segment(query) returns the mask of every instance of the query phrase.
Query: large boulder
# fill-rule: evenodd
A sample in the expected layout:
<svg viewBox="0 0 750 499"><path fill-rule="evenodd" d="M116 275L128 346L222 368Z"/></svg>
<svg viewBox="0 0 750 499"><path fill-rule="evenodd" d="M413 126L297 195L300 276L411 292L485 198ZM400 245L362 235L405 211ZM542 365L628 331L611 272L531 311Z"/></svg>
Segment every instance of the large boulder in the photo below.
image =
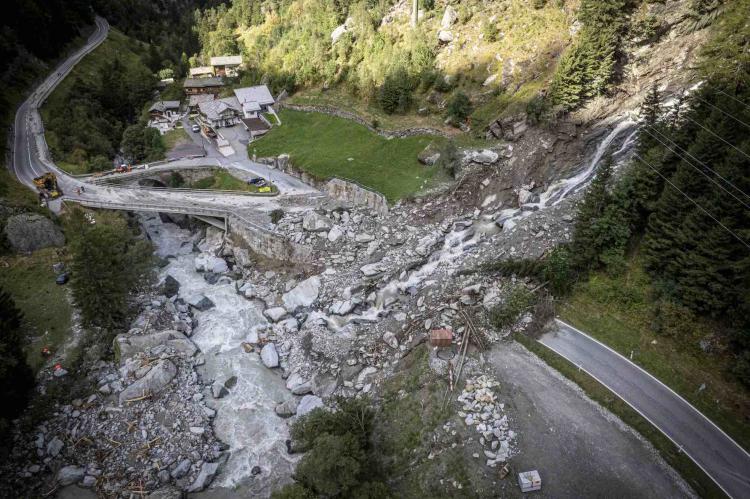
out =
<svg viewBox="0 0 750 499"><path fill-rule="evenodd" d="M489 149L485 149L480 151L474 151L471 156L472 162L488 165L493 164L499 160L499 154Z"/></svg>
<svg viewBox="0 0 750 499"><path fill-rule="evenodd" d="M282 298L285 307L289 312L293 312L297 309L311 306L317 300L321 284L320 276L313 276L303 281L291 290L283 295Z"/></svg>
<svg viewBox="0 0 750 499"><path fill-rule="evenodd" d="M267 343L262 349L260 355L261 355L261 359L264 365L269 368L273 368L278 367L279 363L279 357L274 343Z"/></svg>
<svg viewBox="0 0 750 499"><path fill-rule="evenodd" d="M180 284L175 278L170 275L167 275L163 284L163 291L164 295L170 298L178 294L180 286Z"/></svg>
<svg viewBox="0 0 750 499"><path fill-rule="evenodd" d="M145 395L154 395L160 393L174 378L177 373L177 368L170 360L164 359L155 364L143 377L137 380L122 391L119 396L119 401L121 405L129 400L136 399Z"/></svg>
<svg viewBox="0 0 750 499"><path fill-rule="evenodd" d="M192 307L200 311L204 311L209 309L215 306L215 305L209 298L202 294L197 294L191 296L187 298L186 302Z"/></svg>
<svg viewBox="0 0 750 499"><path fill-rule="evenodd" d="M32 252L47 247L58 247L65 244L65 238L60 228L54 224L51 220L39 214L31 213L24 213L9 217L4 230L8 241L10 245L15 251L26 252Z"/></svg>
<svg viewBox="0 0 750 499"><path fill-rule="evenodd" d="M320 407L324 407L323 400L319 397L315 395L305 395L300 401L297 408L297 416L303 416L307 414L313 410Z"/></svg>
<svg viewBox="0 0 750 499"><path fill-rule="evenodd" d="M85 468L72 465L61 467L56 476L56 479L60 486L66 486L71 485L78 482L82 480L85 474Z"/></svg>
<svg viewBox="0 0 750 499"><path fill-rule="evenodd" d="M440 158L441 154L438 150L436 146L432 142L426 146L424 150L419 153L417 158L419 162L425 165L430 166L435 165Z"/></svg>
<svg viewBox="0 0 750 499"><path fill-rule="evenodd" d="M454 40L454 36L452 32L447 30L440 30L438 33L438 38L439 42L448 43Z"/></svg>
<svg viewBox="0 0 750 499"><path fill-rule="evenodd" d="M119 358L121 364L141 352L145 352L159 345L165 345L175 350L186 357L191 357L197 352L197 348L192 341L187 338L184 334L174 330L167 330L151 334L143 335L135 335L121 334L116 336L114 342L114 347L116 354Z"/></svg>
<svg viewBox="0 0 750 499"><path fill-rule="evenodd" d="M296 414L299 402L297 398L293 397L279 404L275 407L275 411L277 415L284 418L292 416Z"/></svg>
<svg viewBox="0 0 750 499"><path fill-rule="evenodd" d="M221 274L226 272L229 270L226 261L222 258L211 255L210 254L202 253L195 258L195 269L199 272L211 272L217 274Z"/></svg>
<svg viewBox="0 0 750 499"><path fill-rule="evenodd" d="M277 322L287 315L287 310L283 307L274 307L272 308L266 309L263 313L269 320L273 322Z"/></svg>
<svg viewBox="0 0 750 499"><path fill-rule="evenodd" d="M310 211L303 217L303 229L310 232L326 232L332 228L333 222L326 216L314 211Z"/></svg>
<svg viewBox="0 0 750 499"><path fill-rule="evenodd" d="M458 14L456 10L452 6L448 5L445 10L441 22L441 28L448 29L455 23L458 18Z"/></svg>
<svg viewBox="0 0 750 499"><path fill-rule="evenodd" d="M205 462L202 466L198 475L192 484L188 487L187 492L198 492L206 488L213 480L219 468L220 463L211 463Z"/></svg>

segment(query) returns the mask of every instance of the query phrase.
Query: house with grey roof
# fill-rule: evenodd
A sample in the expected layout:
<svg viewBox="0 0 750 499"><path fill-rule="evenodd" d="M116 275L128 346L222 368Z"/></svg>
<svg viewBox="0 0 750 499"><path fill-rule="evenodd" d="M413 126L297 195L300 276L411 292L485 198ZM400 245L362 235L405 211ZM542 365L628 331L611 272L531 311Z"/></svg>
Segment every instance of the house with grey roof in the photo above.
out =
<svg viewBox="0 0 750 499"><path fill-rule="evenodd" d="M184 90L187 95L204 94L209 93L214 94L218 94L224 85L223 79L220 77L209 77L205 78L186 78L183 84Z"/></svg>
<svg viewBox="0 0 750 499"><path fill-rule="evenodd" d="M190 78L207 78L215 76L214 70L212 66L202 66L200 67L194 67L189 69L189 74Z"/></svg>
<svg viewBox="0 0 750 499"><path fill-rule="evenodd" d="M221 56L211 57L210 62L214 72L218 76L225 76L232 77L237 76L238 72L242 65L242 55L231 55L229 56Z"/></svg>
<svg viewBox="0 0 750 499"><path fill-rule="evenodd" d="M200 116L203 122L215 128L232 126L240 122L242 115L242 109L236 97L230 97L203 102L198 104Z"/></svg>
<svg viewBox="0 0 750 499"><path fill-rule="evenodd" d="M256 118L262 113L272 112L272 107L275 101L266 85L259 85L257 86L235 89L234 93L242 109L244 118Z"/></svg>
<svg viewBox="0 0 750 499"><path fill-rule="evenodd" d="M151 118L166 118L170 119L175 116L179 115L180 101L156 101L149 109L149 114Z"/></svg>
<svg viewBox="0 0 750 499"><path fill-rule="evenodd" d="M149 119L148 126L157 129L162 134L174 128L175 124L182 116L180 112L180 101L157 101L148 109Z"/></svg>

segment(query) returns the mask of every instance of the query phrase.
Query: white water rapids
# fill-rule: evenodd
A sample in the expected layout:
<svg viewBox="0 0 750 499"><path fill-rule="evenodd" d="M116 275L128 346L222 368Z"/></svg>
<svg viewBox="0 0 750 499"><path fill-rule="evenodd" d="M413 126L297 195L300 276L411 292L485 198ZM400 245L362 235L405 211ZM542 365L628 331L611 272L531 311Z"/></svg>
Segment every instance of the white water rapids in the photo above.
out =
<svg viewBox="0 0 750 499"><path fill-rule="evenodd" d="M236 384L229 389L229 395L215 400L208 389L204 395L209 406L217 411L212 425L218 438L229 446L230 457L212 486L243 491L243 495L268 496L272 490L289 480L299 456L288 455L285 442L289 437L288 425L275 414L275 405L291 397L282 378L264 366L257 355L244 353L241 342L257 342L258 330L265 328L268 324L259 306L236 293L234 283L208 284L195 269L195 255L192 251L194 237L191 233L172 224L163 224L158 216L143 215L142 222L161 256L175 255L160 272L160 278L170 275L180 283L179 297L185 299L194 294L205 294L216 306L203 312L193 311L198 324L190 338L205 356L205 364L198 369L204 380L223 382L232 377L236 377ZM204 497L223 497L225 491L207 492L200 495ZM254 466L260 466L261 474L252 477L251 471Z"/></svg>
<svg viewBox="0 0 750 499"><path fill-rule="evenodd" d="M217 436L228 445L231 452L229 459L209 491L195 496L212 498L258 496L264 497L289 478L299 457L287 455L285 442L289 437L288 425L275 414L274 407L290 395L281 376L263 366L258 356L244 353L240 343L257 341L257 332L268 325L259 306L236 293L234 283L218 283L210 286L195 269L193 247L194 235L172 224L163 224L158 216L143 215L143 224L154 242L160 257L174 256L160 272L161 278L171 274L180 284L180 298L202 293L214 302L215 307L203 312L194 312L198 323L191 337L207 360L199 371L205 380L225 380L235 375L237 381L226 397L216 400L207 392L206 399L217 412L214 422L214 430ZM387 307L398 295L429 284L431 276L440 267L451 263L480 242L481 238L510 228L519 220L535 211L555 205L584 186L591 179L603 155L621 135L634 128L635 123L624 119L602 139L593 155L580 172L570 178L555 182L539 196L539 201L501 212L499 217L481 219L470 227L458 225L443 238L441 247L429 256L427 262L418 268L403 273L380 290L374 303L364 312L343 317L329 316L324 311L313 311L307 320L324 319L332 330L337 330L352 322L374 322L387 311ZM632 145L635 132L631 132L613 156L624 154ZM252 476L251 469L259 465L262 472L257 476Z"/></svg>

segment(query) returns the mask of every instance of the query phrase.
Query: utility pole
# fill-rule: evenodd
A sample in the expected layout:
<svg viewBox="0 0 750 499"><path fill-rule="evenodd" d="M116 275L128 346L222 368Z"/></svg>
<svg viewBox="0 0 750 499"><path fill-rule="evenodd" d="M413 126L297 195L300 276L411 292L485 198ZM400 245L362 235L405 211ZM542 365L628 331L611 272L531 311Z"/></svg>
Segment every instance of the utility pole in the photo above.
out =
<svg viewBox="0 0 750 499"><path fill-rule="evenodd" d="M418 23L418 18L419 0L413 0L412 15L412 27L416 28L416 27Z"/></svg>

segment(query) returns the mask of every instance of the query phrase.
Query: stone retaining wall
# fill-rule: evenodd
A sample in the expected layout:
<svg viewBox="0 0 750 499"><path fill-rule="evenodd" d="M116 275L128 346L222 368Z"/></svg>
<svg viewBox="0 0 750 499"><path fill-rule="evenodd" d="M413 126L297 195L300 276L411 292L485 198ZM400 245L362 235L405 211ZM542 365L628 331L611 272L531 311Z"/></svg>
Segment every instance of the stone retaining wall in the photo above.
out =
<svg viewBox="0 0 750 499"><path fill-rule="evenodd" d="M450 134L438 129L423 127L417 127L391 131L372 127L372 124L360 116L354 113L342 110L333 106L311 105L300 105L285 103L278 103L276 107L305 112L317 112L353 121L364 126L374 133L387 138L401 138L419 135L431 135L449 138Z"/></svg>
<svg viewBox="0 0 750 499"><path fill-rule="evenodd" d="M297 263L312 263L312 248L295 243L283 236L263 229L248 225L245 221L231 214L228 218L228 229L235 243L244 244L249 249L257 253L272 259Z"/></svg>
<svg viewBox="0 0 750 499"><path fill-rule="evenodd" d="M337 177L326 180L318 179L306 172L293 166L288 155L282 155L278 157L257 158L256 161L274 168L300 180L309 185L327 193L331 198L356 205L369 207L380 215L386 215L389 210L387 199L380 193L361 185L354 181Z"/></svg>

